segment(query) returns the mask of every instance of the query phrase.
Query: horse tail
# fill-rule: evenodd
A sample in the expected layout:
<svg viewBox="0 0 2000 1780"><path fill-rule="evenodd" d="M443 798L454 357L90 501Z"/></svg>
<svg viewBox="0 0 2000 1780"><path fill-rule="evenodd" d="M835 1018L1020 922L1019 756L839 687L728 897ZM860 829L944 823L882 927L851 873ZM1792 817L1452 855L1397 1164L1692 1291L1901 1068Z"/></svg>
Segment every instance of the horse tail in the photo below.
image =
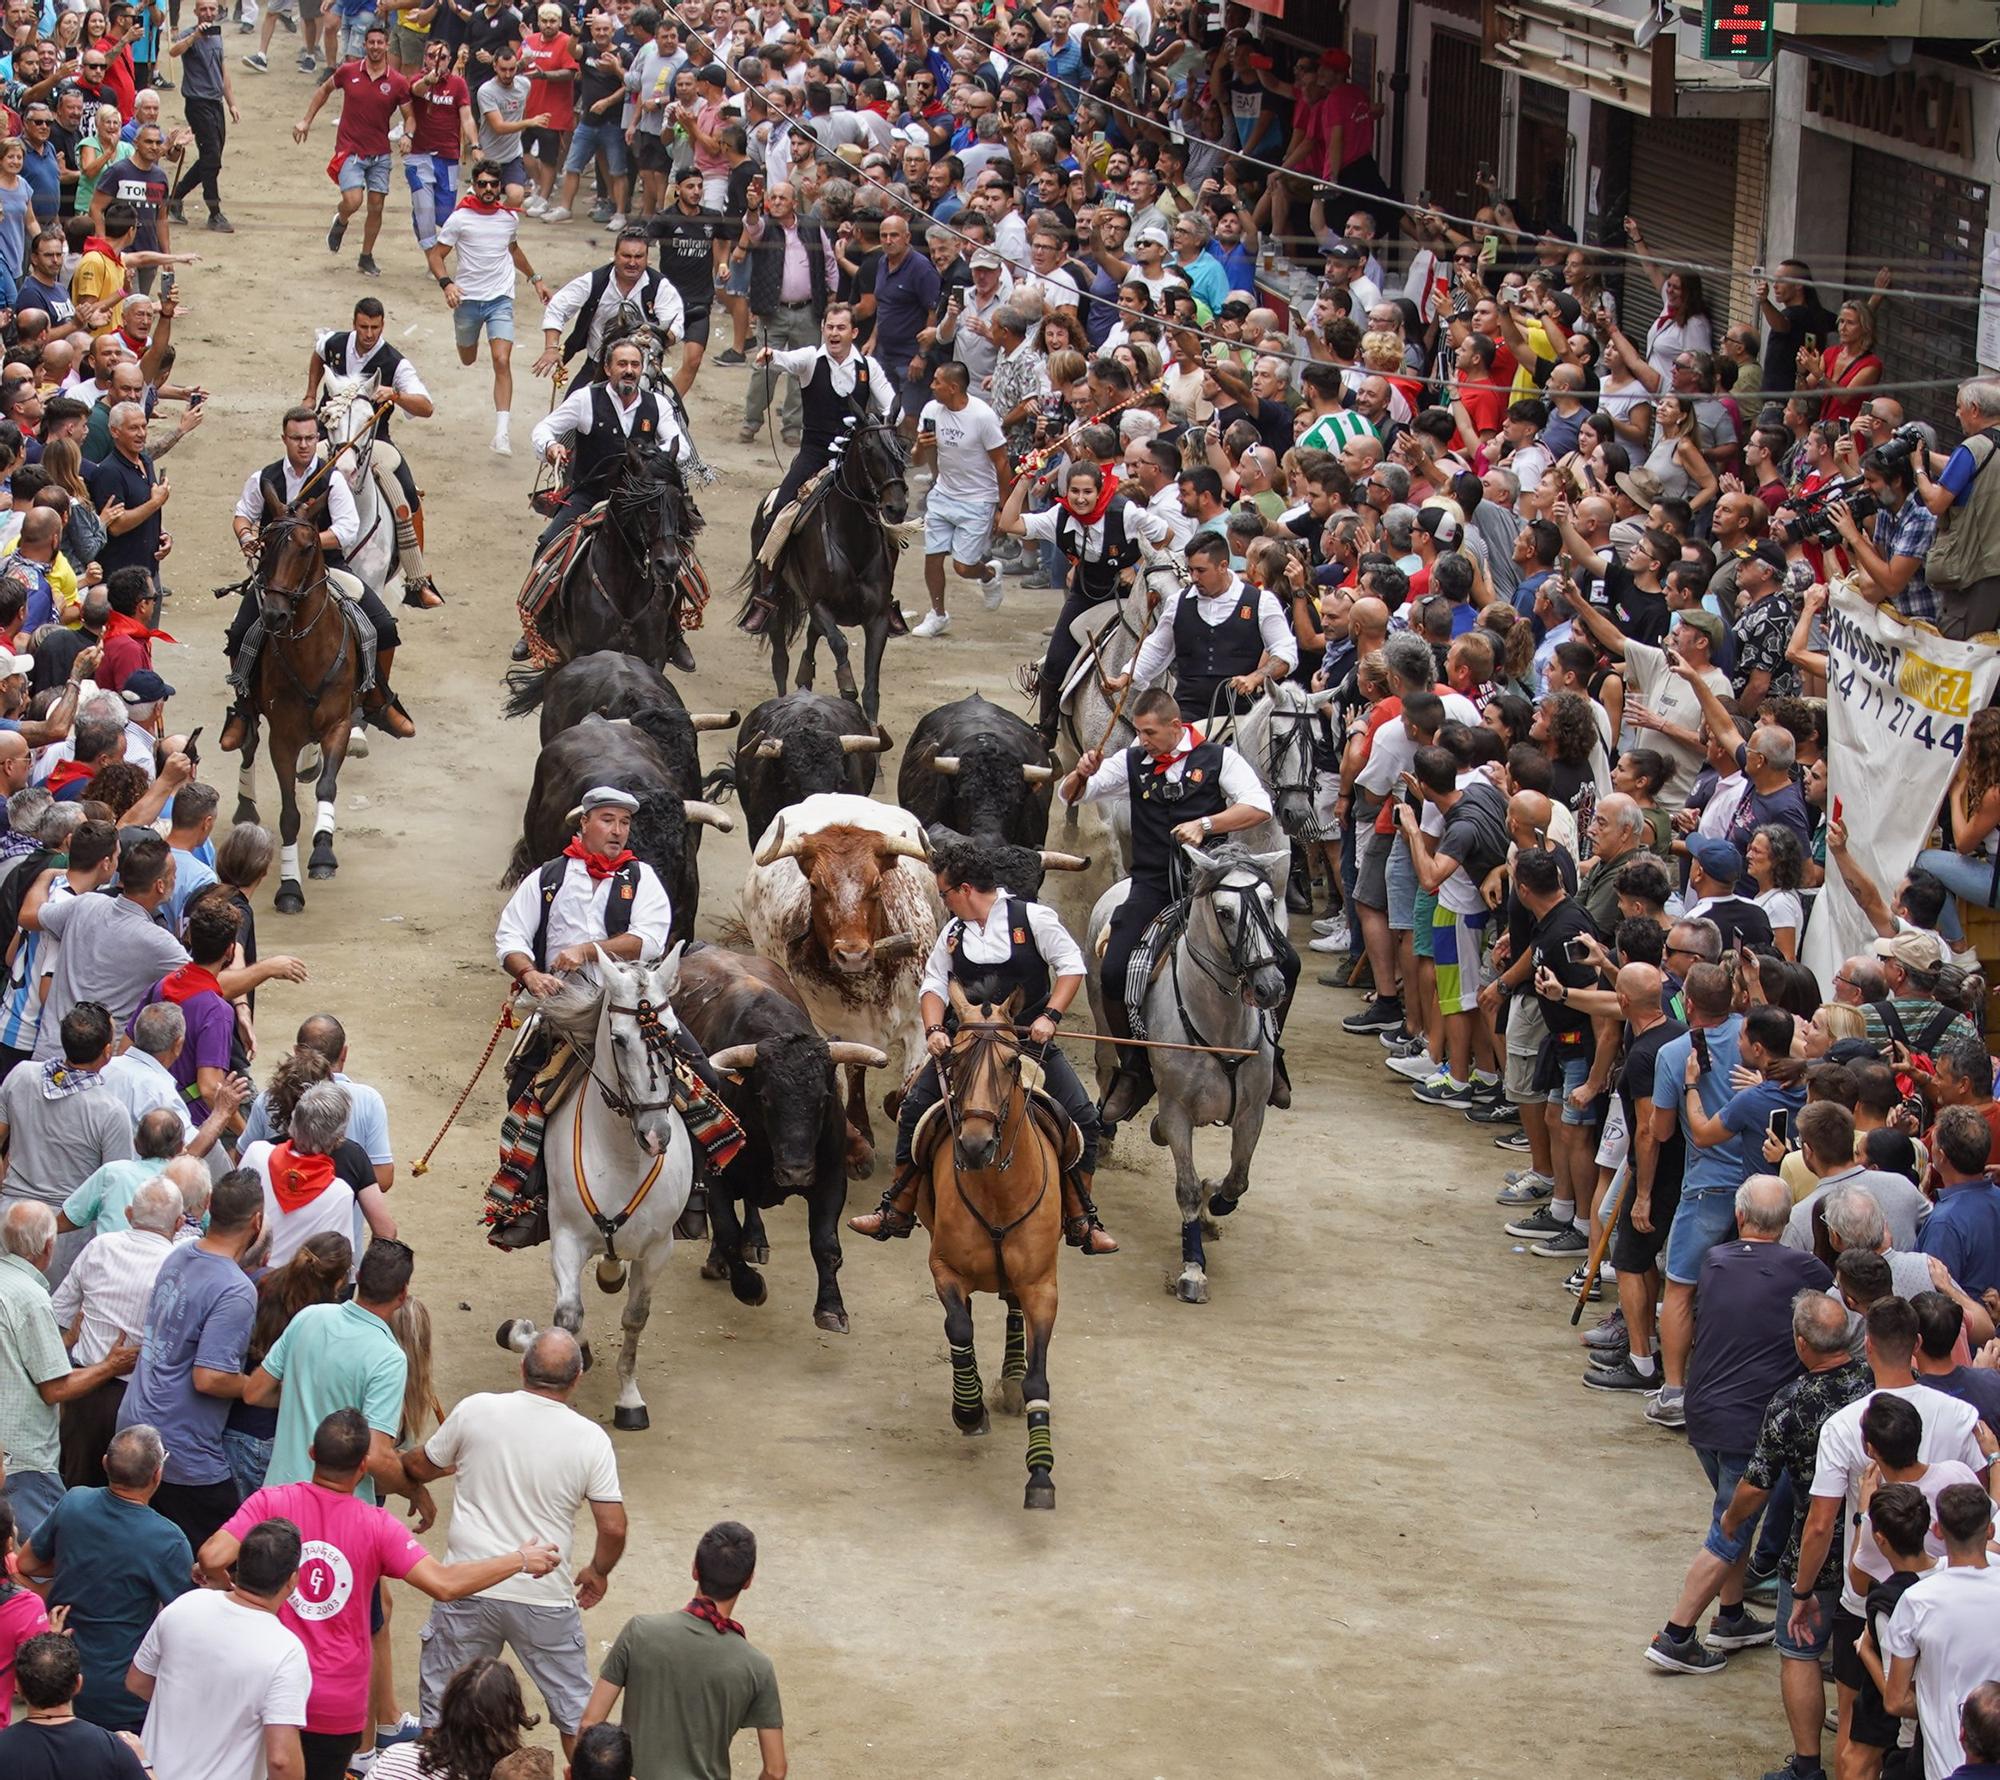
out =
<svg viewBox="0 0 2000 1780"><path fill-rule="evenodd" d="M547 689L548 671L542 667L523 665L509 670L504 678L509 691L503 705L503 715L510 718L524 716L542 707Z"/></svg>
<svg viewBox="0 0 2000 1780"><path fill-rule="evenodd" d="M702 800L720 803L735 795L738 789L736 773L733 763L725 762L701 780L700 789Z"/></svg>
<svg viewBox="0 0 2000 1780"><path fill-rule="evenodd" d="M516 842L500 882L500 887L510 889L519 884L536 866L538 861L530 850L525 834Z"/></svg>

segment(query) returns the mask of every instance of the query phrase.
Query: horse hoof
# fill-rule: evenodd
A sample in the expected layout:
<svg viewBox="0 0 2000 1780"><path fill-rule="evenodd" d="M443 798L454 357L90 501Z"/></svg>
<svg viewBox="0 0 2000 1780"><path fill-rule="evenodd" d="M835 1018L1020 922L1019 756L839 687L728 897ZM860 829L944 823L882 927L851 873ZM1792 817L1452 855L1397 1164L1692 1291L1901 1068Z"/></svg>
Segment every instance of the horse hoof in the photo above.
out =
<svg viewBox="0 0 2000 1780"><path fill-rule="evenodd" d="M1240 1202L1240 1197L1231 1197L1216 1189L1208 1200L1208 1210L1212 1216L1219 1219L1230 1215L1237 1209Z"/></svg>
<svg viewBox="0 0 2000 1780"><path fill-rule="evenodd" d="M976 1421L970 1424L959 1422L954 1414L954 1420L962 1436L969 1438L984 1437L990 1432L990 1420L982 1404Z"/></svg>
<svg viewBox="0 0 2000 1780"><path fill-rule="evenodd" d="M582 1368L587 1374L593 1367L593 1355L590 1343L586 1340L579 1343Z"/></svg>
<svg viewBox="0 0 2000 1780"><path fill-rule="evenodd" d="M337 859L330 845L323 850L316 845L308 863L308 877L313 880L327 880L335 876L338 868Z"/></svg>
<svg viewBox="0 0 2000 1780"><path fill-rule="evenodd" d="M496 1332L496 1344L503 1349L516 1352L524 1351L534 1332L532 1325L519 1318L512 1318L501 1323Z"/></svg>
<svg viewBox="0 0 2000 1780"><path fill-rule="evenodd" d="M768 1265L770 1261L770 1250L767 1244L745 1245L742 1252L744 1261L752 1265Z"/></svg>
<svg viewBox="0 0 2000 1780"><path fill-rule="evenodd" d="M814 1320L815 1326L825 1332L845 1335L849 1333L848 1319L843 1311L831 1310L815 1311Z"/></svg>
<svg viewBox="0 0 2000 1780"><path fill-rule="evenodd" d="M1205 1276L1190 1272L1182 1275L1176 1283L1175 1290L1180 1301L1190 1304L1202 1304L1208 1301L1208 1284Z"/></svg>
<svg viewBox="0 0 2000 1780"><path fill-rule="evenodd" d="M246 823L256 824L259 820L257 805L250 798L239 798L234 815L234 821L239 824Z"/></svg>
<svg viewBox="0 0 2000 1780"><path fill-rule="evenodd" d="M700 1271L700 1277L705 1280L716 1281L730 1278L729 1266L712 1250L708 1259L703 1262Z"/></svg>
<svg viewBox="0 0 2000 1780"><path fill-rule="evenodd" d="M1149 1121L1148 1132L1150 1141L1157 1147L1168 1147L1168 1140L1162 1131L1158 1115L1154 1115Z"/></svg>
<svg viewBox="0 0 2000 1780"><path fill-rule="evenodd" d="M1025 1489L1024 1510L1053 1510L1055 1506L1055 1491L1051 1481L1031 1479Z"/></svg>
<svg viewBox="0 0 2000 1780"><path fill-rule="evenodd" d="M645 1406L629 1407L621 1405L614 1409L614 1427L620 1431L647 1431L650 1426L649 1414Z"/></svg>
<svg viewBox="0 0 2000 1780"><path fill-rule="evenodd" d="M872 1153L849 1163L846 1170L848 1180L855 1181L866 1181L873 1178L875 1170L875 1160Z"/></svg>
<svg viewBox="0 0 2000 1780"><path fill-rule="evenodd" d="M1009 1416L1019 1416L1025 1413L1025 1397L1020 1380L1013 1378L1003 1378L996 1382L989 1398L992 1407Z"/></svg>
<svg viewBox="0 0 2000 1780"><path fill-rule="evenodd" d="M301 887L295 879L283 879L274 900L274 906L277 912L291 914L302 912L305 906L305 901Z"/></svg>
<svg viewBox="0 0 2000 1780"><path fill-rule="evenodd" d="M763 1277L747 1267L740 1274L731 1277L731 1290L738 1302L750 1307L762 1307L768 1300L768 1287Z"/></svg>

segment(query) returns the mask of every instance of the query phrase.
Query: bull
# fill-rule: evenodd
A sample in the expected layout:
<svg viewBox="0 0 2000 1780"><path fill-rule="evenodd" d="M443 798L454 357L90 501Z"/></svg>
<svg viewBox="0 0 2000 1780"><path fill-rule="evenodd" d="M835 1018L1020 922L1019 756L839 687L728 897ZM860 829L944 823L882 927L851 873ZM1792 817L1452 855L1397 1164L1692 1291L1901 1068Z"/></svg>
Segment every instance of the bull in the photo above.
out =
<svg viewBox="0 0 2000 1780"><path fill-rule="evenodd" d="M741 913L754 950L786 971L821 1033L888 1052L898 1084L925 1058L917 997L922 968L938 932L929 843L921 824L903 810L849 793L820 793L778 813L762 836L741 890ZM850 1067L847 1118L865 1144L873 1143L862 1070Z"/></svg>
<svg viewBox="0 0 2000 1780"><path fill-rule="evenodd" d="M730 832L735 824L727 812L693 794L700 786L685 763L676 764L677 742L693 743L684 714L652 712L627 720L589 715L548 742L539 753L523 820L523 830L502 882L511 886L562 851L572 834L568 816L590 787L610 784L638 798L628 845L635 856L653 868L667 892L672 906L671 938L678 942L691 936L699 901L698 845L703 826Z"/></svg>
<svg viewBox="0 0 2000 1780"><path fill-rule="evenodd" d="M779 811L816 793L848 791L865 797L873 791L877 773L877 755L892 745L886 731L869 723L858 704L848 699L800 690L767 700L755 707L740 727L732 764L748 832L761 835Z"/></svg>
<svg viewBox="0 0 2000 1780"><path fill-rule="evenodd" d="M836 1277L842 1261L839 1232L849 1170L848 1135L836 1069L886 1066L885 1053L868 1045L823 1039L786 972L769 960L702 945L684 954L673 1000L674 1011L725 1077L724 1099L745 1133L747 1144L727 1169L710 1181L711 1246L703 1277L729 1279L733 1293L743 1304L762 1305L767 1283L749 1262L768 1259L760 1214L797 1195L806 1200L810 1248L819 1282L812 1318L819 1329L846 1334L849 1324Z"/></svg>
<svg viewBox="0 0 2000 1780"><path fill-rule="evenodd" d="M590 713L609 718L633 718L650 711L681 712L694 734L736 727L738 712L686 712L678 691L663 675L637 656L607 650L588 653L553 669L537 686L540 699L524 703L518 696L507 703L506 715L522 715L540 703L541 741L545 744Z"/></svg>

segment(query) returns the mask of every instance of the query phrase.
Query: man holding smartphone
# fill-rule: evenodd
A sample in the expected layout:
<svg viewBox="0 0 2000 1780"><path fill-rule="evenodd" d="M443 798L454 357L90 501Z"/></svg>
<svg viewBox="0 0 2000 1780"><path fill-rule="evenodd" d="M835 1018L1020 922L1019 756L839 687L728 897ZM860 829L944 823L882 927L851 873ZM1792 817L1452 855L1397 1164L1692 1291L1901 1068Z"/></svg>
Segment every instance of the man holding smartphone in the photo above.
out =
<svg viewBox="0 0 2000 1780"><path fill-rule="evenodd" d="M994 513L1012 488L1013 478L1000 421L990 405L971 394L968 368L953 359L937 365L930 380L933 399L925 404L919 422L913 461L933 463L936 476L926 505L924 574L931 610L911 633L923 637L941 636L951 623L945 607L945 564L948 557L955 576L979 584L986 609L997 609L1004 597L999 565L989 559Z"/></svg>
<svg viewBox="0 0 2000 1780"><path fill-rule="evenodd" d="M196 158L172 190L170 213L178 220L183 199L199 186L208 209L207 230L220 233L234 232L220 205L219 181L228 123L239 119L222 42L219 0L197 0L195 27L174 36L168 47L169 56L184 63L181 81L185 113L195 138Z"/></svg>

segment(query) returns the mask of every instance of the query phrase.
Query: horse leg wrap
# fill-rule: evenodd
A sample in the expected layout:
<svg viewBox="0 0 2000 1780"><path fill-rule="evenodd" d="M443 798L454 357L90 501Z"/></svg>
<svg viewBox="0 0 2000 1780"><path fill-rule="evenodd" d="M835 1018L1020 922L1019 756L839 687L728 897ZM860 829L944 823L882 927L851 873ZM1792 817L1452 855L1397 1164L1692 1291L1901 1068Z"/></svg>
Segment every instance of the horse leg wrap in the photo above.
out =
<svg viewBox="0 0 2000 1780"><path fill-rule="evenodd" d="M949 1346L953 1372L952 1408L954 1420L962 1426L976 1424L984 1413L982 1389L973 1346Z"/></svg>
<svg viewBox="0 0 2000 1780"><path fill-rule="evenodd" d="M281 846L281 880L297 881L299 876L299 849L296 843Z"/></svg>
<svg viewBox="0 0 2000 1780"><path fill-rule="evenodd" d="M334 832L336 824L336 807L334 801L323 799L316 801L316 813L314 835L316 840L322 837L330 838Z"/></svg>
<svg viewBox="0 0 2000 1780"><path fill-rule="evenodd" d="M1018 1308L1010 1308L1007 1314L1005 1351L1001 1377L1005 1379L1019 1379L1025 1376L1026 1370L1024 1313Z"/></svg>
<svg viewBox="0 0 2000 1780"><path fill-rule="evenodd" d="M1031 1472L1052 1470L1054 1459L1052 1436L1050 1426L1050 1406L1047 1400L1033 1400L1027 1407L1028 1444L1026 1465Z"/></svg>
<svg viewBox="0 0 2000 1780"><path fill-rule="evenodd" d="M1182 1226L1182 1252L1184 1264L1205 1265L1205 1255L1199 1218L1186 1221Z"/></svg>

